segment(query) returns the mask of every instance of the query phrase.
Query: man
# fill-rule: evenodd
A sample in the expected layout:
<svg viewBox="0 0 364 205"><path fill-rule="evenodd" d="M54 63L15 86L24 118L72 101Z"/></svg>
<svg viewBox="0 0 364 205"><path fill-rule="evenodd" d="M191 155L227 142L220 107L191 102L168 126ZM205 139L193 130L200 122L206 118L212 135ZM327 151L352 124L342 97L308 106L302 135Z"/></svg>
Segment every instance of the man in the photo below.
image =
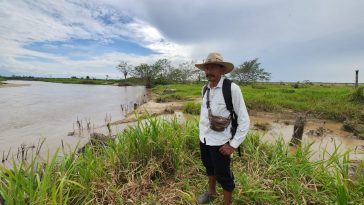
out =
<svg viewBox="0 0 364 205"><path fill-rule="evenodd" d="M200 142L201 160L206 169L208 177L208 190L198 198L200 204L210 203L216 196L216 181L223 187L224 203L226 205L231 204L232 200L232 193L235 187L233 174L230 168L231 155L239 146L244 140L248 131L250 122L244 100L239 86L231 82L231 97L234 110L237 117L237 128L236 133L233 137L230 131L231 125L229 120L226 127L219 130L213 129L211 122L214 116L218 116L218 118L228 120L231 113L227 108L224 98L223 91L223 85L224 79L222 76L232 71L234 67L233 63L224 62L223 57L218 53L210 53L204 63L200 64L195 64L196 67L204 71L208 81L207 88L203 89L203 98L201 108L199 130L200 134L199 136Z"/></svg>

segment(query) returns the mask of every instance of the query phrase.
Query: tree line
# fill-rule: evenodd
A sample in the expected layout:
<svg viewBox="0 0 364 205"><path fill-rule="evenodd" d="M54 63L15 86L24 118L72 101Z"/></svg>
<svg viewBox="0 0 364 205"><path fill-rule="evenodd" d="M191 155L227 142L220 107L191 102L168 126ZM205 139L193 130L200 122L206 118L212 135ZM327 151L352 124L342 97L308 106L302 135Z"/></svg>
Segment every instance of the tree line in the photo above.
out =
<svg viewBox="0 0 364 205"><path fill-rule="evenodd" d="M160 59L155 62L156 63L150 64L143 63L137 66L131 66L127 61L122 61L115 67L123 74L125 81L128 77L133 77L142 79L145 83L147 87L151 87L155 84L181 83L192 82L196 82L206 80L204 72L200 70L195 67L195 61L190 61L182 62L176 66L172 64L172 62L167 59ZM267 72L262 68L260 63L258 62L258 58L249 61L246 61L240 65L234 68L234 70L230 73L226 76L242 84L247 84L264 81L269 81L271 77L271 73Z"/></svg>

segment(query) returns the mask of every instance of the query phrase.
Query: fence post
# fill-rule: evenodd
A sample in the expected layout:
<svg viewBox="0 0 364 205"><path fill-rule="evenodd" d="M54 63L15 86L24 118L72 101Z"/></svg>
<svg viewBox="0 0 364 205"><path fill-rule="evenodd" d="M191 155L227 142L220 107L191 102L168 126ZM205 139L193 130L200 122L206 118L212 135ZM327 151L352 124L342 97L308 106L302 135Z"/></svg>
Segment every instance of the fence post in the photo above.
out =
<svg viewBox="0 0 364 205"><path fill-rule="evenodd" d="M358 76L359 70L355 70L356 74L355 83L355 88L358 88Z"/></svg>
<svg viewBox="0 0 364 205"><path fill-rule="evenodd" d="M306 117L302 116L298 116L298 117L295 122L294 126L293 135L291 140L289 144L292 146L300 145L301 143L304 130L304 128L306 121Z"/></svg>

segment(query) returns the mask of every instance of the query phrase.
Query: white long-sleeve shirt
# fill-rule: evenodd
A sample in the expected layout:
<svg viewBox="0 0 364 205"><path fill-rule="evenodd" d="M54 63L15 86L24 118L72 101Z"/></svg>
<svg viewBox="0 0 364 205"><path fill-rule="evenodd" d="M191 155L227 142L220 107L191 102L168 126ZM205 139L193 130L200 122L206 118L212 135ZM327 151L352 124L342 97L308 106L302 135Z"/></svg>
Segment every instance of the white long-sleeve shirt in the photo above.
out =
<svg viewBox="0 0 364 205"><path fill-rule="evenodd" d="M231 134L230 132L231 124L222 132L216 132L210 128L210 123L208 117L208 111L206 103L207 99L207 93L203 96L201 107L199 129L200 133L200 140L201 142L211 146L219 146L229 142L230 146L237 148L245 139L250 125L250 121L246 107L240 87L234 83L231 83L232 101L234 110L238 117L237 121L238 125L236 133L233 139L231 141ZM210 88L209 82L207 86L210 90L210 107L213 115L225 117L229 117L230 113L227 109L223 95L222 89L223 83L224 78L222 76L219 82L216 87ZM203 94L203 88L202 91Z"/></svg>

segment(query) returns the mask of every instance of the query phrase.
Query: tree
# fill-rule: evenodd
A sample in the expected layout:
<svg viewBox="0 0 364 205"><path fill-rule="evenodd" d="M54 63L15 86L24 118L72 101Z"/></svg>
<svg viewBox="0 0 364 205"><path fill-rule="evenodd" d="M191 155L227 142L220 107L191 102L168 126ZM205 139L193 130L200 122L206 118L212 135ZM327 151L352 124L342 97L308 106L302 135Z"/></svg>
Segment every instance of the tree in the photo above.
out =
<svg viewBox="0 0 364 205"><path fill-rule="evenodd" d="M195 67L195 62L193 61L185 61L187 62L182 62L178 67L179 75L176 75L179 77L179 81L176 82L180 82L184 83L188 81L194 81L199 80L199 76L200 70Z"/></svg>
<svg viewBox="0 0 364 205"><path fill-rule="evenodd" d="M161 77L160 81L162 82L171 83L179 82L177 83L184 83L190 81L197 80L198 78L198 69L196 69L194 65L196 63L193 61L187 61L180 63L177 67L173 67L170 61L166 59L159 59L155 64L156 66L160 66L162 70L161 73Z"/></svg>
<svg viewBox="0 0 364 205"><path fill-rule="evenodd" d="M164 83L169 82L169 73L173 71L174 69L171 62L167 59L158 59L153 65L155 69L159 72L157 76L155 76L155 80L158 80L160 84L161 83Z"/></svg>
<svg viewBox="0 0 364 205"><path fill-rule="evenodd" d="M136 77L142 78L146 83L146 87L149 88L150 88L155 80L161 75L162 68L163 67L159 64L156 63L152 65L144 64L140 64L140 65L135 67L133 73Z"/></svg>
<svg viewBox="0 0 364 205"><path fill-rule="evenodd" d="M125 80L127 76L127 75L131 73L133 68L132 67L131 65L128 65L128 63L124 61L121 61L117 66L116 68L122 73L123 73L124 77Z"/></svg>
<svg viewBox="0 0 364 205"><path fill-rule="evenodd" d="M266 72L263 68L260 67L260 63L258 63L258 57L254 59L249 61L245 61L244 63L240 65L231 72L231 76L232 78L237 80L241 83L247 84L252 83L259 81L269 81L271 77L271 73Z"/></svg>

